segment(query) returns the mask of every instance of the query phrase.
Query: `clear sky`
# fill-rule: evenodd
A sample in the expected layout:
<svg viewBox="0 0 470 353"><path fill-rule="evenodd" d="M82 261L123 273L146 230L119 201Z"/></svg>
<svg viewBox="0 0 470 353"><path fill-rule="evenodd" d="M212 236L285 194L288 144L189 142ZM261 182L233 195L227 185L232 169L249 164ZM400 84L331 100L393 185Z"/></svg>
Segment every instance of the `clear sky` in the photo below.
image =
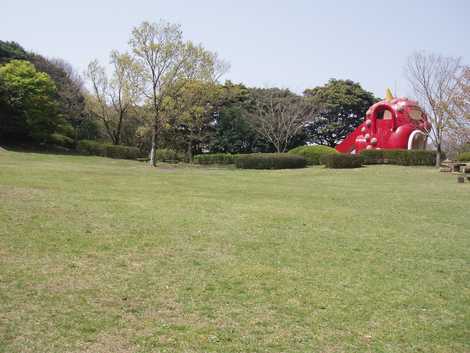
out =
<svg viewBox="0 0 470 353"><path fill-rule="evenodd" d="M0 0L0 40L15 40L28 49L50 57L62 57L81 72L94 57L107 64L111 49L125 50L132 28L143 21L157 21L161 19L181 24L186 38L202 44L208 49L215 51L232 65L226 78L252 86L278 86L288 88L300 93L305 89L324 84L329 78L350 79L360 82L364 88L382 97L387 86L401 95L409 94L403 71L406 57L416 50L424 50L450 56L460 56L470 65L470 0L386 1L283 0L238 0L234 1L212 0L185 1L179 0L82 0L76 1L58 0Z"/></svg>

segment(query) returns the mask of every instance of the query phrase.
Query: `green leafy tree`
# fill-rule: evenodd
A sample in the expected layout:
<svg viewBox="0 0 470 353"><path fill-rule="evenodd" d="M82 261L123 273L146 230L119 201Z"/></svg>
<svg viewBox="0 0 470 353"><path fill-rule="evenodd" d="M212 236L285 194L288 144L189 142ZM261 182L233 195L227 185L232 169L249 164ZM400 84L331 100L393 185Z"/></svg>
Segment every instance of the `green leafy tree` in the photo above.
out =
<svg viewBox="0 0 470 353"><path fill-rule="evenodd" d="M227 68L222 61L218 59L216 54L205 50L201 45L196 45L189 41L184 41L180 26L162 21L158 23L151 23L145 22L134 29L129 43L136 59L142 68L143 94L148 99L148 106L151 111L151 139L150 166L156 166L156 150L161 129L166 124L163 108L168 97L173 94L187 82L191 80L216 81Z"/></svg>
<svg viewBox="0 0 470 353"><path fill-rule="evenodd" d="M27 52L18 43L11 41L0 41L0 64L7 62L10 60L16 59L21 60L27 60L29 56Z"/></svg>
<svg viewBox="0 0 470 353"><path fill-rule="evenodd" d="M250 96L250 90L241 84L237 84L227 81L222 87L224 99L223 99L214 115L214 121L209 148L211 152L236 153L267 152L274 152L273 147L263 141L252 127L249 120L249 111L253 109L252 105L253 101Z"/></svg>
<svg viewBox="0 0 470 353"><path fill-rule="evenodd" d="M86 113L85 105L84 86L83 80L70 64L63 60L59 59L49 59L37 54L30 54L28 60L33 63L37 70L41 72L47 73L54 82L56 87L56 94L55 99L58 105L60 113L68 124L67 125L69 131L65 131L65 134L73 138L76 142L79 138L83 138L88 135L88 130L92 123L88 121L90 117Z"/></svg>
<svg viewBox="0 0 470 353"><path fill-rule="evenodd" d="M304 90L304 95L315 112L313 120L307 126L305 130L309 142L316 144L325 145L333 147L355 129L361 122L368 108L378 100L372 93L365 90L359 84L349 80L340 80L332 79L325 85L310 89Z"/></svg>
<svg viewBox="0 0 470 353"><path fill-rule="evenodd" d="M6 139L21 139L26 140L31 139L39 142L47 140L48 136L56 131L63 122L59 113L57 104L54 99L56 92L56 87L53 81L47 74L37 71L34 65L26 61L17 60L13 60L8 63L0 67L0 135Z"/></svg>

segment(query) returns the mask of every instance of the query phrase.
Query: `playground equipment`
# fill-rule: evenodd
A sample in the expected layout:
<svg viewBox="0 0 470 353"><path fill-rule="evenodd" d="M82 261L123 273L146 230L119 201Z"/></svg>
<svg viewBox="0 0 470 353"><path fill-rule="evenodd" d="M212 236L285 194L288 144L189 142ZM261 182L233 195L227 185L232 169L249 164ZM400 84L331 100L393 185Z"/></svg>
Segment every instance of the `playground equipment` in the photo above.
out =
<svg viewBox="0 0 470 353"><path fill-rule="evenodd" d="M425 150L428 132L431 127L426 115L415 101L404 98L394 98L389 90L387 90L386 99L375 104L370 107L367 112L363 123L359 126L340 143L336 147L337 151L343 153L359 153L365 149L398 149L421 150Z"/></svg>

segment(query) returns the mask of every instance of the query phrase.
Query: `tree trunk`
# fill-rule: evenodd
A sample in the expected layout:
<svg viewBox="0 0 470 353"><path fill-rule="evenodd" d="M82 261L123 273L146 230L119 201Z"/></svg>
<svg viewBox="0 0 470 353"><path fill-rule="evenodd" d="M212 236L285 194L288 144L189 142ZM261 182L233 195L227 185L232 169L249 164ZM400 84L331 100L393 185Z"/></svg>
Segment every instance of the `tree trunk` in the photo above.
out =
<svg viewBox="0 0 470 353"><path fill-rule="evenodd" d="M436 150L436 167L439 168L441 164L441 153L442 153L441 149L441 145L439 142L436 147L437 147Z"/></svg>
<svg viewBox="0 0 470 353"><path fill-rule="evenodd" d="M189 141L188 144L187 155L189 164L190 162L191 164L193 160L192 151L192 141Z"/></svg>
<svg viewBox="0 0 470 353"><path fill-rule="evenodd" d="M149 159L150 157L149 165L152 167L156 167L157 160L156 159L156 147L158 128L157 124L155 124L153 129L152 134L151 147L150 154Z"/></svg>

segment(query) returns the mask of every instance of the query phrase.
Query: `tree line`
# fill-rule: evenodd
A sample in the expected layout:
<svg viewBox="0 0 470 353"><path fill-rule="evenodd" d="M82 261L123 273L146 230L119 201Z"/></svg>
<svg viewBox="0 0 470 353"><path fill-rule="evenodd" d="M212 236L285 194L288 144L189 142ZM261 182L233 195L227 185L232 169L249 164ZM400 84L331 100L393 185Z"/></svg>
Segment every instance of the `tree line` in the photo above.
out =
<svg viewBox="0 0 470 353"><path fill-rule="evenodd" d="M247 87L241 83L219 82L229 68L228 63L201 45L185 40L180 26L163 21L156 23L145 22L133 29L126 52L111 51L107 67L95 60L91 61L85 73L79 74L67 62L28 52L17 43L0 41L0 141L65 144L72 147L81 139L104 141L117 145L136 146L149 155L151 165L155 165L157 148L166 148L184 153L190 161L194 155L204 152L245 153L256 152L281 152L305 144L316 144L334 146L359 125L367 109L379 99L352 80L332 79L322 86L307 89L300 95L287 89ZM444 76L453 78L446 83L455 88L450 99L450 89L441 87L440 96L420 95L418 79L412 69L421 54L415 54L408 64L408 76L418 96L433 118L441 140L433 140L437 148L441 148L443 136L458 135L463 142L468 125L468 68L457 62L452 72L442 70ZM444 124L436 116L446 115ZM444 109L444 89L448 99ZM433 78L437 76L434 69Z"/></svg>

